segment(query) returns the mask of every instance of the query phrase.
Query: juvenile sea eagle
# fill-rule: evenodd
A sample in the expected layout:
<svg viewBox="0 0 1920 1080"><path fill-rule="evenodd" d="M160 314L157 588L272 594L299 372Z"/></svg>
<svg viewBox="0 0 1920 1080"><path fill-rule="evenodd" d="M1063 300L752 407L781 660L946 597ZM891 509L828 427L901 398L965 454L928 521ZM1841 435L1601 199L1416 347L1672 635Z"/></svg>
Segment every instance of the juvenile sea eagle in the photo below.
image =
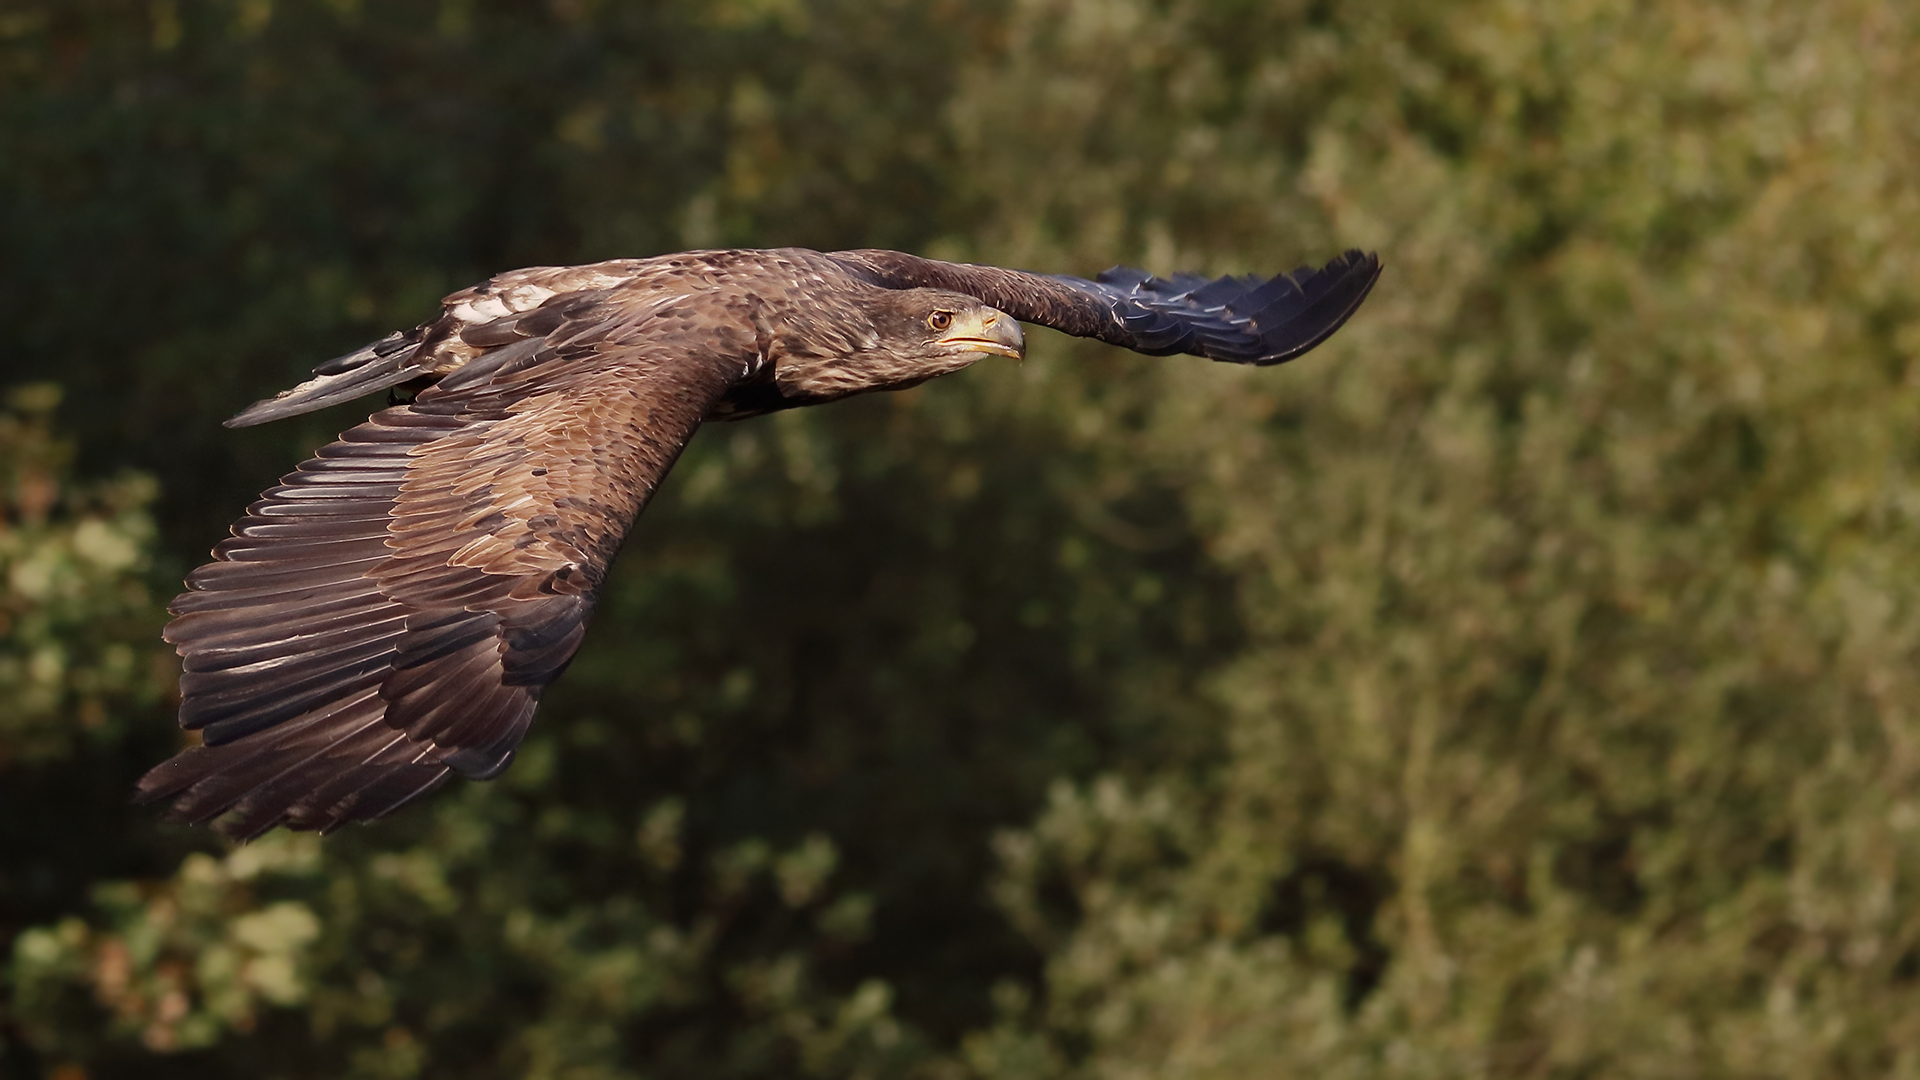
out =
<svg viewBox="0 0 1920 1080"><path fill-rule="evenodd" d="M418 388L413 400L378 411L269 488L188 580L164 635L184 659L180 724L203 738L141 779L141 800L173 799L170 817L250 838L277 826L325 830L386 814L457 774L490 779L508 766L545 688L575 655L610 561L635 518L700 424L914 385L992 355L1023 356L1022 320L1157 356L1183 352L1232 363L1275 365L1307 352L1337 330L1365 299L1381 270L1376 256L1351 250L1323 267L1276 277L1162 278L1121 267L1089 280L943 262L878 249L827 253L789 249L717 251L513 271L447 297L438 318L320 365L310 381L240 412L228 426L254 425L396 387Z"/></svg>

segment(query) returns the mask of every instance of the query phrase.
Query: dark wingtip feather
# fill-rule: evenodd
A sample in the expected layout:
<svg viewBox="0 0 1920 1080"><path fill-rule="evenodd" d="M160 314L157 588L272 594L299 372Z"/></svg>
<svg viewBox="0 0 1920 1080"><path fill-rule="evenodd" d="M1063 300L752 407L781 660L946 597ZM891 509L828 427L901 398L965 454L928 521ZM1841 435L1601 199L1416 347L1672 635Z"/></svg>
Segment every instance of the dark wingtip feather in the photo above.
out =
<svg viewBox="0 0 1920 1080"><path fill-rule="evenodd" d="M1257 312L1248 313L1265 351L1253 364L1269 366L1290 360L1311 351L1343 326L1369 295L1383 268L1376 253L1349 250L1315 271L1303 267L1285 280L1294 287L1271 299Z"/></svg>
<svg viewBox="0 0 1920 1080"><path fill-rule="evenodd" d="M1161 278L1135 268L1116 267L1101 273L1094 282L1079 284L1098 293L1111 307L1114 332L1096 335L1134 350L1153 355L1187 352L1223 362L1269 366L1290 360L1311 350L1340 328L1366 298L1381 271L1377 255L1350 249L1318 269L1305 265L1288 274L1266 277L1257 275L1225 276L1210 280L1190 273ZM1076 279L1054 279L1073 285Z"/></svg>
<svg viewBox="0 0 1920 1080"><path fill-rule="evenodd" d="M195 768L198 753L191 749L174 756L147 771L136 783L130 802L136 805L143 805L173 796L190 787L205 775L204 770Z"/></svg>

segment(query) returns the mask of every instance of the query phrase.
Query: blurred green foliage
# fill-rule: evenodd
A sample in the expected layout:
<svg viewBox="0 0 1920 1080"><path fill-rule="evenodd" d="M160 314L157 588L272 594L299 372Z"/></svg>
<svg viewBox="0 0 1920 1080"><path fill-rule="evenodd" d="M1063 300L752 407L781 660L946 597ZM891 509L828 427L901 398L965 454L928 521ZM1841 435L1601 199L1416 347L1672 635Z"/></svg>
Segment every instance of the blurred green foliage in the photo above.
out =
<svg viewBox="0 0 1920 1080"><path fill-rule="evenodd" d="M115 706L155 695L161 680L153 662L154 605L142 576L154 530L145 510L154 494L151 480L133 473L108 483L75 485L68 475L71 447L53 436L48 419L62 395L57 384L32 384L13 389L0 413L0 604L0 772L66 756L80 745L114 741L124 721Z"/></svg>
<svg viewBox="0 0 1920 1080"><path fill-rule="evenodd" d="M1920 14L1864 0L1346 6L1250 0L16 3L0 9L0 296L20 379L57 380L80 481L50 427L55 392L19 390L0 424L0 1074L83 1077L1897 1076L1920 1072ZM239 434L216 421L313 363L423 317L439 294L511 266L712 245L898 246L947 257L1088 273L1114 261L1225 272L1377 247L1389 270L1362 313L1313 357L1276 372L1132 356L1038 334L1024 366L986 364L920 390L708 430L689 452L619 563L587 646L504 778L325 840L279 835L235 851L118 804L173 743L154 598L276 473L353 418L354 409Z"/></svg>

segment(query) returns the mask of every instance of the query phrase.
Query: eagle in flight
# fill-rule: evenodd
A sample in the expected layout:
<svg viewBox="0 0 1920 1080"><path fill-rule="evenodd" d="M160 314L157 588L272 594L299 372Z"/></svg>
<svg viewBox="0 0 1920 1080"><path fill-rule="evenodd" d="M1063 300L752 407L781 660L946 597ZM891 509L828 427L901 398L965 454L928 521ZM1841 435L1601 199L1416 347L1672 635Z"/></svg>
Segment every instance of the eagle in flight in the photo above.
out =
<svg viewBox="0 0 1920 1080"><path fill-rule="evenodd" d="M165 636L184 659L179 722L202 738L139 781L141 801L172 799L169 817L249 839L277 826L325 830L386 814L458 774L487 780L508 767L546 687L574 657L611 561L631 524L700 424L912 386L992 355L1023 357L1021 320L1153 355L1185 353L1238 364L1275 365L1305 353L1336 331L1367 297L1381 269L1376 256L1356 251L1285 276L1159 277L1120 267L1090 280L944 262L879 249L827 253L792 249L713 251L506 272L446 298L439 317L318 366L310 381L240 412L227 425L250 426L398 387L418 391L346 432L261 495L174 600Z"/></svg>

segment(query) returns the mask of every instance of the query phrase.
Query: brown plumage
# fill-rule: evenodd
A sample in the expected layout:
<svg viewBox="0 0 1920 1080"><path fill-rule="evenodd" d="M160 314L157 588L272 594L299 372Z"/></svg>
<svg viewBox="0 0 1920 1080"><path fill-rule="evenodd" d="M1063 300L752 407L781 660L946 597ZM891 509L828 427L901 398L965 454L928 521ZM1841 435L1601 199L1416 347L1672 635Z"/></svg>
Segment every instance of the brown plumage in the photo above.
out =
<svg viewBox="0 0 1920 1080"><path fill-rule="evenodd" d="M457 774L489 779L509 764L544 689L574 656L608 566L628 528L703 419L731 419L919 383L990 355L1023 355L1018 319L1157 355L1186 352L1235 363L1275 364L1306 352L1336 330L1364 299L1380 272L1377 258L1356 252L1292 276L1165 280L1118 267L1093 281L928 260L891 251L708 251L574 267L519 269L448 297L439 318L319 366L308 383L242 411L229 426L253 425L405 384L423 387L412 402L380 410L263 493L174 602L166 636L183 657L181 724L203 738L141 779L140 799L173 799L170 816L248 838L278 825L317 830L385 814Z"/></svg>

